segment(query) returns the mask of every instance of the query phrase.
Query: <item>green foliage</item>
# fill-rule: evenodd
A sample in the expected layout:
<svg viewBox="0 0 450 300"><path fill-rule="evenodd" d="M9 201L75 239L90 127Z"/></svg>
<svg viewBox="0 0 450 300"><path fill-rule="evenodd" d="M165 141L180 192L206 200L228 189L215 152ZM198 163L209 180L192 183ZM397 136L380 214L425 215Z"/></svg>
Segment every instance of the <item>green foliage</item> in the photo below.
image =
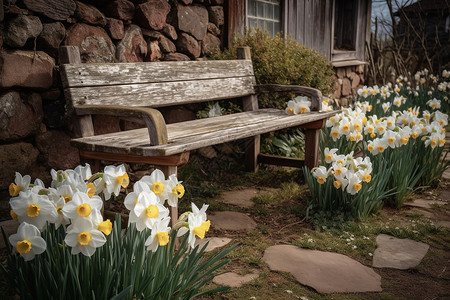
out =
<svg viewBox="0 0 450 300"><path fill-rule="evenodd" d="M249 46L251 49L252 60L256 79L258 84L275 84L298 85L311 87L319 89L325 96L332 92L331 88L333 81L334 72L332 66L325 56L319 54L315 51L298 44L295 40L289 37L283 38L281 34L272 37L266 32L256 29L248 32L243 36L236 36L230 48L222 52L218 51L210 56L211 59L236 59L236 47ZM273 107L281 109L285 107L285 103L288 98L278 95L260 95L259 102L261 107Z"/></svg>
<svg viewBox="0 0 450 300"><path fill-rule="evenodd" d="M303 132L299 129L295 129L280 133L271 133L270 136L265 139L261 149L263 153L281 156L296 158L303 158L305 150L305 136Z"/></svg>
<svg viewBox="0 0 450 300"><path fill-rule="evenodd" d="M200 289L213 278L213 273L228 262L224 258L236 245L223 250L204 260L204 247L191 249L187 242L188 235L184 236L176 250L176 231L172 231L169 244L163 247L159 247L156 252L146 251L144 244L151 231L147 230L138 233L133 223L122 235L120 217L116 214L116 221L112 231L103 247L98 248L91 258L80 254L72 255L68 246L63 242L65 233L61 226L57 231L52 223L42 234L47 243L47 251L36 256L34 260L26 262L21 256L12 252L12 247L8 244L7 266L0 265L22 299L190 299L194 297L209 293L226 290L228 288L219 288L207 290ZM2 233L6 240L6 234Z"/></svg>

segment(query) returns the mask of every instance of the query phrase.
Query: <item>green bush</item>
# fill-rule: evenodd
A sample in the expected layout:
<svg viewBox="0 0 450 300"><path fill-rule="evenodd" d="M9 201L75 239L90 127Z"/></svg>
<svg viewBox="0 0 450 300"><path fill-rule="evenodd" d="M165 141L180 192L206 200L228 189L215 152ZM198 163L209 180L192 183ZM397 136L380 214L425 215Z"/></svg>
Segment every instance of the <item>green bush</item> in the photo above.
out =
<svg viewBox="0 0 450 300"><path fill-rule="evenodd" d="M258 84L276 84L299 85L311 87L319 89L325 96L332 92L331 85L332 87L334 72L332 66L325 56L318 54L318 52L307 48L299 44L292 37L284 38L279 34L272 38L268 33L258 29L247 32L244 36L236 36L231 46L223 52L218 51L211 55L210 59L236 59L236 48L244 46L250 47L256 80ZM261 107L272 107L283 109L286 105L287 98L280 96L271 96L261 95L259 98L259 103Z"/></svg>

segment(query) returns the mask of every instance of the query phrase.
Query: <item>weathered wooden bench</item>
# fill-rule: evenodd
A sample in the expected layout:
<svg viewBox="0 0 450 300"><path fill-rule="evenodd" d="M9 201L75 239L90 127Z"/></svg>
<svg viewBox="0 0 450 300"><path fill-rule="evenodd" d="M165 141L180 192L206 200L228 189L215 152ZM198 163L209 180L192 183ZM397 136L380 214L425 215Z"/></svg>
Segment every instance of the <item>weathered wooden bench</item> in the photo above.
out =
<svg viewBox="0 0 450 300"><path fill-rule="evenodd" d="M146 163L154 165L163 170L166 175L177 173L177 167L188 162L190 151L204 147L245 138L249 138L246 150L247 169L256 170L259 162L272 162L283 165L292 165L301 166L302 162L282 158L278 160L260 154L260 134L287 128L299 127L306 129L305 164L311 168L317 164L318 154L319 131L324 125L325 120L336 112L320 112L322 94L316 89L298 86L268 85L256 85L249 48L241 48L238 52L239 60L126 63L81 64L78 48L73 46L60 47L60 69L65 96L77 117L74 126L74 132L77 137L70 142L79 149L81 157L85 159ZM211 118L201 119L171 124L166 124L158 108L162 107L226 99L243 98L243 112ZM285 92L305 95L312 99L311 112L299 115L288 115L283 111L275 109L258 109L257 93ZM143 122L146 128L99 135L94 135L91 114L113 115Z"/></svg>

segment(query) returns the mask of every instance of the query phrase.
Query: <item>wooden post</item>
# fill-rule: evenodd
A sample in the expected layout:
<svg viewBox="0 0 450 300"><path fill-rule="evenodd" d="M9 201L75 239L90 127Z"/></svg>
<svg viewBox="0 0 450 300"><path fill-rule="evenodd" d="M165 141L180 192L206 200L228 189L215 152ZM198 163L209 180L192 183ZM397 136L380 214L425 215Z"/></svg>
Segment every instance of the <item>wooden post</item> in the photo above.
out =
<svg viewBox="0 0 450 300"><path fill-rule="evenodd" d="M92 119L91 115L84 115L80 116L77 116L74 121L73 132L76 137L86 137L94 135L94 131ZM65 64L81 64L81 59L78 47L76 46L63 46L59 48L59 59L60 65ZM69 96L65 98L70 98Z"/></svg>
<svg viewBox="0 0 450 300"><path fill-rule="evenodd" d="M319 152L319 138L320 130L325 124L325 120L319 120L302 126L300 127L305 128L305 164L310 170L317 166L318 162Z"/></svg>

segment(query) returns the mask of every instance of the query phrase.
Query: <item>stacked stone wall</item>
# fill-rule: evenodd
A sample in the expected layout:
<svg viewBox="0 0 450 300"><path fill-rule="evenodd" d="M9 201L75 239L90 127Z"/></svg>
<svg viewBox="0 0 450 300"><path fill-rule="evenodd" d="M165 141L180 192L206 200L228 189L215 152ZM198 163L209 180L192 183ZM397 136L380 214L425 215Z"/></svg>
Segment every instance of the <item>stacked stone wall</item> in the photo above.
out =
<svg viewBox="0 0 450 300"><path fill-rule="evenodd" d="M77 149L70 147L72 117L67 108L58 73L58 48L62 45L73 45L79 47L83 62L139 62L191 60L205 56L215 47L222 47L224 20L224 0L89 0L84 1L64 0L0 0L0 167L0 211L8 210L8 186L14 179L15 171L49 182L49 170L72 168L80 163ZM135 126L110 117L100 116L94 119L94 126L97 133L105 133Z"/></svg>
<svg viewBox="0 0 450 300"><path fill-rule="evenodd" d="M365 78L365 65L357 65L359 66L336 67L335 70L336 74L335 81L333 89L333 98L337 100L341 106L347 106L352 103L354 98L357 93L357 90L364 86Z"/></svg>

